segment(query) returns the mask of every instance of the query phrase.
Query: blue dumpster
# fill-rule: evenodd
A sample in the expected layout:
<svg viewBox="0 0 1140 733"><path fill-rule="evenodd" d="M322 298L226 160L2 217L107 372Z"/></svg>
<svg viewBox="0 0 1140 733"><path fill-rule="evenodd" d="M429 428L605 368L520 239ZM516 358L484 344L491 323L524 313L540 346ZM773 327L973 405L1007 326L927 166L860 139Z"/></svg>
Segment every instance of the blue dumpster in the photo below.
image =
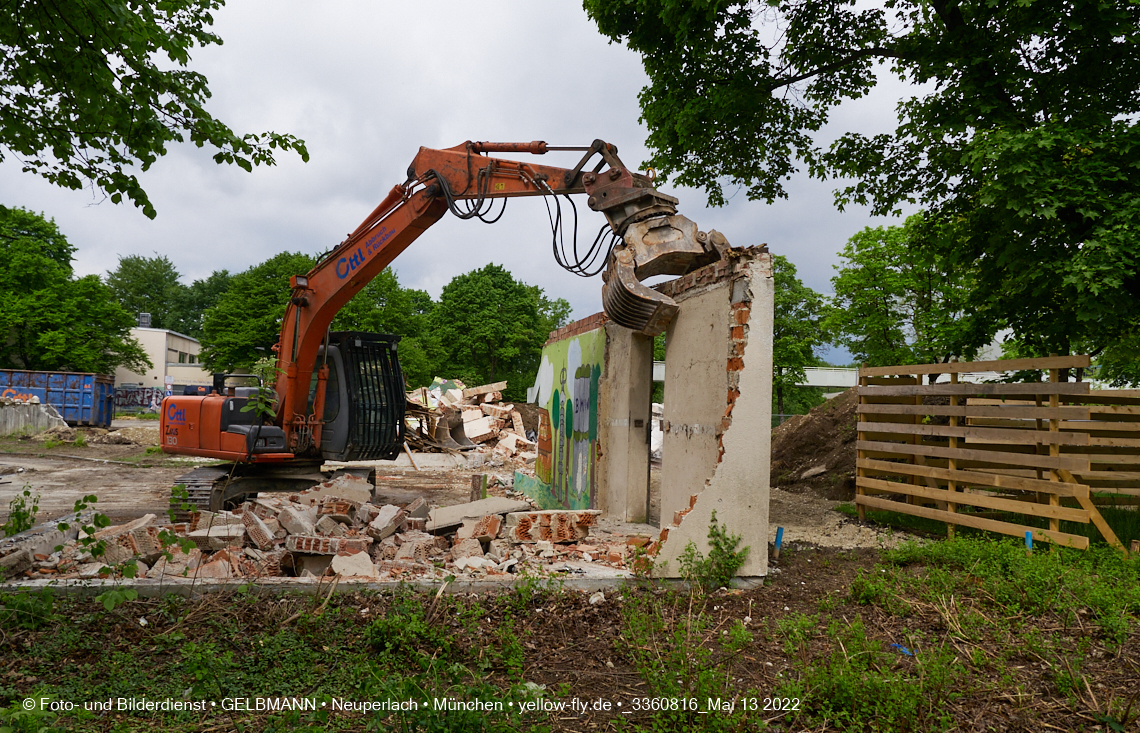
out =
<svg viewBox="0 0 1140 733"><path fill-rule="evenodd" d="M38 397L41 403L52 405L69 425L110 427L114 411L114 376L89 373L25 371L20 370L0 370L0 397L25 400L33 396Z"/></svg>

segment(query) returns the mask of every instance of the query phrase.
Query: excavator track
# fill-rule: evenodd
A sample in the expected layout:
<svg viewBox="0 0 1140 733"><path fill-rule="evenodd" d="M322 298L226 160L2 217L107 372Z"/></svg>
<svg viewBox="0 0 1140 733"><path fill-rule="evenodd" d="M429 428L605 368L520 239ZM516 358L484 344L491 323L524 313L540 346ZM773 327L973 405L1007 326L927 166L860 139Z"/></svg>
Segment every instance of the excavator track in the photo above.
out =
<svg viewBox="0 0 1140 733"><path fill-rule="evenodd" d="M195 507L191 511L211 511L211 502L216 488L220 489L231 472L232 466L228 465L214 466L198 467L176 479L176 485L184 485L188 495L185 502ZM188 512L182 511L180 507L176 507L176 516L183 519Z"/></svg>
<svg viewBox="0 0 1140 733"><path fill-rule="evenodd" d="M197 468L179 477L174 485L185 485L188 496L185 502L193 507L192 511L221 511L261 492L298 492L309 488L328 479L328 475L320 471L320 460L283 466L260 466L245 464L225 464ZM371 469L340 469L345 473L355 473L372 483ZM176 515L185 520L187 513L176 507Z"/></svg>

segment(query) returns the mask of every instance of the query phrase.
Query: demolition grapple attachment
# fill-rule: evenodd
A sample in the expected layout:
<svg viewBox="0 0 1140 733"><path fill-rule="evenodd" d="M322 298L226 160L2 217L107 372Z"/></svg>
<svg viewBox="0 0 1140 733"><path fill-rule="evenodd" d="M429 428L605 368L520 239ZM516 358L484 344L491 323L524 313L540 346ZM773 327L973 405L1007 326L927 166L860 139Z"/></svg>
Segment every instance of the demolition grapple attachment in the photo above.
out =
<svg viewBox="0 0 1140 733"><path fill-rule="evenodd" d="M601 155L612 167L604 173L585 173L582 177L590 208L605 214L612 230L623 239L610 253L603 276L603 308L609 318L619 325L650 335L662 333L680 308L673 299L642 284L644 279L658 275L683 275L724 257L730 245L719 232L700 232L695 223L676 212L677 199L657 191L649 178L629 171L616 157L616 150L603 150Z"/></svg>

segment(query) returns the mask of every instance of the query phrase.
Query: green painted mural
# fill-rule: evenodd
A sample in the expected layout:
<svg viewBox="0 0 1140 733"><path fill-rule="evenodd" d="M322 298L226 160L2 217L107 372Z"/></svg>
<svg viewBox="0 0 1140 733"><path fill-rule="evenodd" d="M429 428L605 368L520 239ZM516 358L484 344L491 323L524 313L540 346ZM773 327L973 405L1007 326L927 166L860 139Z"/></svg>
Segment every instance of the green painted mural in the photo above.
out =
<svg viewBox="0 0 1140 733"><path fill-rule="evenodd" d="M539 456L535 463L537 480L527 494L539 502L553 504L542 508L588 509L593 507L595 496L598 440L598 384L604 363L606 340L605 328L600 328L544 346L541 365L535 385L537 405L546 411L546 419L539 431Z"/></svg>

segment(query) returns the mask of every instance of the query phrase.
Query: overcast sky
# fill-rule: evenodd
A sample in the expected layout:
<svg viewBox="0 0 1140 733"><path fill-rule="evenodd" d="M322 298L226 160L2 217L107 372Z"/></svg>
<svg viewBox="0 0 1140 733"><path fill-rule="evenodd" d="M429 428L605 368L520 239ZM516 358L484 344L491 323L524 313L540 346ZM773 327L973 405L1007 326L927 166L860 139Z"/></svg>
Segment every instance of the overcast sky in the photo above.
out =
<svg viewBox="0 0 1140 733"><path fill-rule="evenodd" d="M498 1L493 3L247 0L231 3L216 14L214 29L226 43L194 52L191 68L206 75L214 95L207 108L237 132L284 131L305 139L312 159L306 165L294 154L281 155L278 166L246 173L235 166L216 166L208 150L179 144L140 178L159 214L151 221L131 205L113 205L98 192L62 190L26 173L10 158L0 165L0 203L30 208L54 219L77 250L76 272L103 275L125 254L166 255L188 283L221 268L237 273L282 251L322 252L344 239L404 175L418 147L451 147L466 140L529 141L584 145L599 137L617 145L626 164L634 168L647 158L636 96L646 81L638 55L603 38L577 2ZM504 265L517 277L571 303L575 319L600 311L600 278L584 280L559 269L551 254L549 225L541 198L510 201L504 218L493 225L446 216L393 263L402 284L437 295L450 278L492 262ZM736 247L765 243L794 262L807 285L826 293L840 247L863 226L884 224L856 207L840 215L832 205L833 182L811 181L802 173L788 183L789 199L771 205L747 200L743 190L724 208L707 209L702 191L664 188L680 199L680 211L704 229L719 229ZM871 133L893 129L895 103L905 89L887 78L872 96L840 108L823 140L850 128ZM591 238L604 219L579 202ZM551 153L541 162L571 167L576 153Z"/></svg>

